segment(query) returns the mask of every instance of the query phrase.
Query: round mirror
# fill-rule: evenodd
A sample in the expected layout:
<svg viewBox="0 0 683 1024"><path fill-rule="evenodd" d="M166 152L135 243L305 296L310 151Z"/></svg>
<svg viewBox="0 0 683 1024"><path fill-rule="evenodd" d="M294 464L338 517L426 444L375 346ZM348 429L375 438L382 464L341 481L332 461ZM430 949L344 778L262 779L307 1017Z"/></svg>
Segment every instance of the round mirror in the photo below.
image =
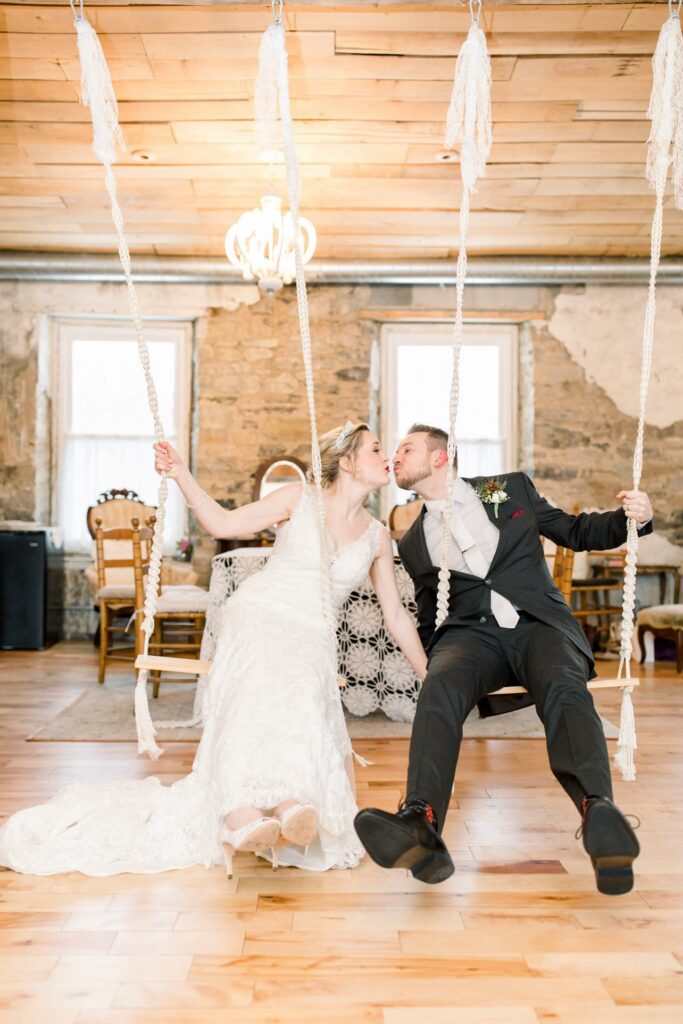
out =
<svg viewBox="0 0 683 1024"><path fill-rule="evenodd" d="M282 456L265 462L259 469L256 475L254 491L254 500L259 500L280 487L297 482L305 482L306 476L306 467L302 462L294 457Z"/></svg>

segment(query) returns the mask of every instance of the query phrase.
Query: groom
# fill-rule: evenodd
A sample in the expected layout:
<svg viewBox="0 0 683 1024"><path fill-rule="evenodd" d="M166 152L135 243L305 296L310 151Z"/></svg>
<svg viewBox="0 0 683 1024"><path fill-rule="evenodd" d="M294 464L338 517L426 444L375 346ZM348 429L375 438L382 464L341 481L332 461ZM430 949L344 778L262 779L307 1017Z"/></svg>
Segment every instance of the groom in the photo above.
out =
<svg viewBox="0 0 683 1024"><path fill-rule="evenodd" d="M627 517L635 517L641 534L652 533L652 509L647 495L639 491L620 491L623 508L611 512L571 515L548 504L524 473L505 474L505 479L455 478L450 532L450 601L446 620L435 630L436 601L446 487L448 437L442 429L416 423L399 446L393 461L397 485L420 494L425 503L421 514L399 543L399 555L414 582L420 635L429 655L428 671L420 692L411 738L406 799L395 815L372 807L356 815L356 831L371 857L383 867L407 867L422 882L437 883L452 875L454 868L441 834L451 794L465 719L475 705L493 691L512 684L526 687L544 726L551 769L581 813L584 846L592 859L599 891L611 894L627 893L633 886L632 863L640 849L628 820L613 803L609 761L602 725L586 683L596 675L590 646L547 570L540 535L574 550L615 548L626 541Z"/></svg>

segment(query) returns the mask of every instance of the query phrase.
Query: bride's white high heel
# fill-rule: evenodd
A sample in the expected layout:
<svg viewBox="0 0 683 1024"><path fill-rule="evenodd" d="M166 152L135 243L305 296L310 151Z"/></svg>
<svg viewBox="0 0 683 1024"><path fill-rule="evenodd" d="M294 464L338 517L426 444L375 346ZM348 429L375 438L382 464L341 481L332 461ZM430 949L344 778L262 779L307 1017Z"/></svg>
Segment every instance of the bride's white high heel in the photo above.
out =
<svg viewBox="0 0 683 1024"><path fill-rule="evenodd" d="M280 832L282 840L299 846L308 847L314 840L318 833L318 823L316 811L312 805L308 804L296 803L279 814Z"/></svg>
<svg viewBox="0 0 683 1024"><path fill-rule="evenodd" d="M277 818L263 817L249 822L237 830L232 830L224 826L222 837L228 879L233 877L233 856L235 852L255 852L274 848L280 835L280 822Z"/></svg>

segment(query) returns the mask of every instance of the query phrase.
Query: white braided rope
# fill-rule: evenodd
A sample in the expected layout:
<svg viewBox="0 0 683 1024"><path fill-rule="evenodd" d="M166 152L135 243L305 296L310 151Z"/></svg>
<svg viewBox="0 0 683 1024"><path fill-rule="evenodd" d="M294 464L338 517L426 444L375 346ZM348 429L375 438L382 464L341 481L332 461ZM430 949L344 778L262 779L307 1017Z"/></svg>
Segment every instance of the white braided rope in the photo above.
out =
<svg viewBox="0 0 683 1024"><path fill-rule="evenodd" d="M456 427L460 390L460 360L463 337L463 308L467 263L467 243L470 215L470 196L475 187L478 176L483 175L492 140L491 115L491 70L485 35L478 24L481 7L479 2L476 15L471 4L472 24L457 58L454 85L447 118L445 147L452 148L460 143L460 165L462 194L459 217L459 248L456 272L456 306L452 340L452 371L449 408L448 456L440 567L438 576L436 626L441 625L448 615L450 592L450 572L448 566L451 535L450 524L452 510L456 449Z"/></svg>
<svg viewBox="0 0 683 1024"><path fill-rule="evenodd" d="M639 489L642 472L646 408L653 355L656 312L656 281L660 261L663 224L663 209L668 173L671 166L676 203L680 208L683 198L683 42L679 18L680 1L675 11L671 0L669 4L670 16L662 27L653 59L653 83L648 113L652 123L648 144L646 176L656 195L651 231L651 253L649 283L643 327L639 412L633 460L633 490ZM638 533L635 519L629 518L628 522L622 610L620 657L617 678L629 680L633 641L638 549ZM634 756L637 745L634 713L631 695L633 686L623 686L619 737L614 762L628 782L636 779Z"/></svg>
<svg viewBox="0 0 683 1024"><path fill-rule="evenodd" d="M441 557L438 577L436 623L437 628L447 618L450 598L450 581L449 558L451 536L450 523L453 501L453 488L455 472L456 444L455 426L458 412L460 392L460 363L463 335L463 303L467 264L466 240L469 227L470 203L470 194L468 188L463 188L459 219L460 245L456 273L456 308L452 339L452 371L449 410L449 423L447 452L448 460L446 482L446 491L441 542Z"/></svg>
<svg viewBox="0 0 683 1024"><path fill-rule="evenodd" d="M151 372L149 350L145 339L132 272L131 262L112 164L116 159L116 145L122 140L111 76L96 32L83 16L78 15L75 23L77 34L82 77L81 101L90 108L93 125L93 150L103 164L105 185L109 196L112 216L118 239L118 251L126 282L131 316L135 331L139 357L146 383L148 402L153 421L156 442L164 438L155 384ZM149 642L153 632L160 582L168 480L162 476L158 489L156 518L145 590L144 620L141 628L144 634L144 654L148 654ZM146 752L156 759L162 752L155 740L156 732L150 714L146 688L147 672L142 669L138 674L135 692L135 711L139 753Z"/></svg>
<svg viewBox="0 0 683 1024"><path fill-rule="evenodd" d="M312 468L321 552L323 612L332 633L336 636L336 621L332 594L331 567L322 484L322 468L317 426L312 349L306 286L299 231L299 202L300 182L298 164L294 142L288 80L288 65L284 27L279 20L271 24L264 33L259 53L259 75L257 80L256 95L271 98L256 110L266 118L266 126L256 132L258 139L273 138L274 117L271 104L273 96L277 93L282 129L282 137L287 173L287 189L294 234L295 276L300 335L304 368L309 417ZM273 78L278 85L275 91L272 86Z"/></svg>

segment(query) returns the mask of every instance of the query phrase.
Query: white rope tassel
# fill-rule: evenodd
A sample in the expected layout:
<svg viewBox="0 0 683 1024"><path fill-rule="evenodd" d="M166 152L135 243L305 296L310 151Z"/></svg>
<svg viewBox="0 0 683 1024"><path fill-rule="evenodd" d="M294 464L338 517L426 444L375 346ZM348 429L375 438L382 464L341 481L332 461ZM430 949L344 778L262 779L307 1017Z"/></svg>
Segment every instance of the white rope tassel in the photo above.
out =
<svg viewBox="0 0 683 1024"><path fill-rule="evenodd" d="M147 753L151 758L156 760L163 752L156 742L156 729L152 720L147 695L147 670L141 670L139 674L135 689L134 705L138 743L138 753Z"/></svg>
<svg viewBox="0 0 683 1024"><path fill-rule="evenodd" d="M448 112L444 145L446 149L453 149L460 144L460 162L463 187L470 191L474 189L478 177L484 176L486 165L492 142L491 97L491 69L485 34L474 20L457 58L454 85Z"/></svg>
<svg viewBox="0 0 683 1024"><path fill-rule="evenodd" d="M282 149L282 136L278 116L278 72L281 56L281 52L284 47L284 29L280 23L272 23L263 34L259 49L259 63L254 95L255 121L254 131L256 147L261 157L272 160L276 152Z"/></svg>
<svg viewBox="0 0 683 1024"><path fill-rule="evenodd" d="M657 182L661 176L667 177L669 165L672 164L672 177L676 204L679 209L683 208L683 38L678 12L670 2L671 15L662 27L653 59L653 83L648 113L648 117L652 123L648 144L647 175L651 187L657 190Z"/></svg>
<svg viewBox="0 0 683 1024"><path fill-rule="evenodd" d="M130 310L135 330L139 356L145 378L149 405L154 424L155 439L160 442L164 437L155 385L151 373L149 351L145 339L132 273L130 254L126 239L122 212L117 197L116 181L112 168L115 161L117 143L123 148L123 141L118 123L117 106L109 71L97 34L84 17L78 16L75 21L81 65L82 102L90 108L93 127L93 150L103 164L106 189L110 199L111 211L118 238L118 250L127 286ZM160 482L157 501L158 506L145 593L145 617L142 628L145 635L145 654L148 649L149 639L153 631L163 552L163 533L168 485L165 477ZM162 752L154 740L156 734L149 710L146 686L148 673L143 670L138 673L135 695L135 710L139 752L145 752L156 759Z"/></svg>
<svg viewBox="0 0 683 1024"><path fill-rule="evenodd" d="M288 196L293 225L297 304L309 415L312 464L321 554L323 613L336 641L336 617L332 596L331 563L327 539L325 509L322 487L322 469L317 427L312 350L306 285L299 233L299 203L300 183L298 163L295 150L288 82L288 66L284 28L279 22L269 26L264 35L269 37L267 46L262 42L261 54L273 63L273 68L259 68L259 81L268 82L274 77L276 81L287 175ZM338 698L338 689L335 685L335 692Z"/></svg>
<svg viewBox="0 0 683 1024"><path fill-rule="evenodd" d="M617 744L617 751L614 759L615 765L621 772L625 781L635 781L636 777L635 760L635 751L637 747L637 742L634 709L631 695L633 687L628 686L623 688L622 695L619 736Z"/></svg>
<svg viewBox="0 0 683 1024"><path fill-rule="evenodd" d="M460 377L460 359L463 337L463 312L464 290L467 268L467 243L470 215L470 194L475 188L477 178L484 174L486 162L492 142L491 107L491 70L485 35L478 25L479 9L457 58L454 86L447 118L445 147L451 149L460 143L460 164L462 191L459 221L459 249L456 273L456 307L452 341L452 374L450 396L448 443L448 462L441 551L441 562L438 577L436 626L441 625L448 615L450 595L450 574L448 566L451 533L452 495L455 472L456 440L455 432L459 403Z"/></svg>
<svg viewBox="0 0 683 1024"><path fill-rule="evenodd" d="M118 121L118 107L108 66L97 34L86 18L80 16L75 19L75 24L81 70L81 103L90 109L93 123L93 150L100 161L104 164L111 164L116 161L118 148L125 151L125 144Z"/></svg>

